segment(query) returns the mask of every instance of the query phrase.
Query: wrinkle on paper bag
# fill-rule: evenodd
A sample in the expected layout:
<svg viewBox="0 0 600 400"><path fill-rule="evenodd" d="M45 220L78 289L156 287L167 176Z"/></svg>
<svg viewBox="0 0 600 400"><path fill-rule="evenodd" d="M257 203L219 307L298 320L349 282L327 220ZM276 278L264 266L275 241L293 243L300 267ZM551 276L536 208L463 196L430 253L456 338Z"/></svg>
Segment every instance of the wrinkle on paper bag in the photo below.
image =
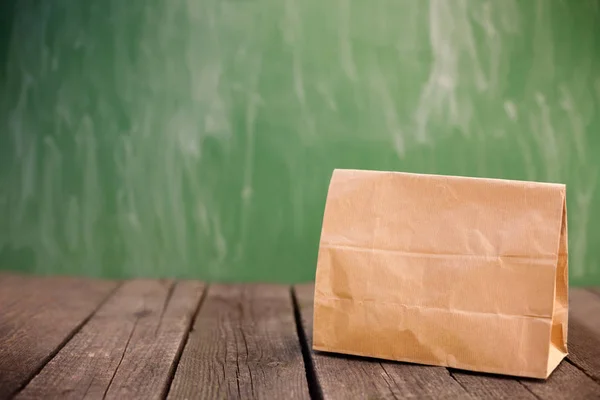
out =
<svg viewBox="0 0 600 400"><path fill-rule="evenodd" d="M568 279L566 190L564 185L543 183L372 171L335 170L330 183L321 236L315 289L313 348L319 350L479 371L545 379L567 354Z"/></svg>

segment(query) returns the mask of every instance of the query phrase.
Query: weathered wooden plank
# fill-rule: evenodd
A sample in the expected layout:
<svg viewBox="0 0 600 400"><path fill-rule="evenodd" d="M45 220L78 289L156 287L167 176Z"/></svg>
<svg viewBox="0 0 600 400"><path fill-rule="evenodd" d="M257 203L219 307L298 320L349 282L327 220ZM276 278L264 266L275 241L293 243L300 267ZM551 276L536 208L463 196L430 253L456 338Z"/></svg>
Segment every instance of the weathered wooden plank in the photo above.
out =
<svg viewBox="0 0 600 400"><path fill-rule="evenodd" d="M517 399L528 400L537 398L530 390L517 379L513 377L482 374L462 371L453 371L453 375L458 382L475 398L480 399L504 399L508 400Z"/></svg>
<svg viewBox="0 0 600 400"><path fill-rule="evenodd" d="M528 380L524 379L520 381L538 397L543 399L554 400L562 399L566 400L593 399L600 399L600 386L576 367L567 361L563 361L550 376L547 380Z"/></svg>
<svg viewBox="0 0 600 400"><path fill-rule="evenodd" d="M164 398L173 375L188 333L191 327L192 319L197 310L204 286L201 282L179 282L175 286L165 303L161 317L157 320L138 323L125 355L107 393L107 398L124 399L138 398L143 399Z"/></svg>
<svg viewBox="0 0 600 400"><path fill-rule="evenodd" d="M300 346L296 329L289 286L271 285L216 285L210 287L185 346L169 395L169 399L220 398L262 398L285 399L308 398L309 394Z"/></svg>
<svg viewBox="0 0 600 400"><path fill-rule="evenodd" d="M5 273L0 275L0 399L8 398L25 385L48 361L81 326L117 286L117 282L61 277L32 277Z"/></svg>
<svg viewBox="0 0 600 400"><path fill-rule="evenodd" d="M341 356L312 351L313 307L314 284L295 286L294 291L301 317L303 330L307 344L307 351L314 369L315 377L320 391L324 398L332 399L365 398L469 398L469 396L459 383L454 379L446 368L383 361L354 357Z"/></svg>
<svg viewBox="0 0 600 400"><path fill-rule="evenodd" d="M594 293L581 289L573 289L570 294L569 325L568 342L569 354L568 359L590 376L600 383L600 296Z"/></svg>
<svg viewBox="0 0 600 400"><path fill-rule="evenodd" d="M600 398L600 386L584 373L565 359L547 380L521 379L499 376L490 376L482 374L474 374L457 371L454 375L468 392L476 398L513 399L529 399L533 398L554 399L595 399Z"/></svg>
<svg viewBox="0 0 600 400"><path fill-rule="evenodd" d="M162 398L167 390L178 355L191 324L191 320L201 298L203 286L200 282L180 282L149 280L128 281L105 303L89 321L25 388L17 397L23 399L46 398L132 398L149 399Z"/></svg>

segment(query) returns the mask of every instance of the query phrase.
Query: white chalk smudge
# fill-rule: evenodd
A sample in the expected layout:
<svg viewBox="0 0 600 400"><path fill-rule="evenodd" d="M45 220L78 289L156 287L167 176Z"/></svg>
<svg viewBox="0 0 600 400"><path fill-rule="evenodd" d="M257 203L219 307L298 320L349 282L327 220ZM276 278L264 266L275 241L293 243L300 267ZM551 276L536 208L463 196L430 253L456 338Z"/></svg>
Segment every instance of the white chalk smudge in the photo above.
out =
<svg viewBox="0 0 600 400"><path fill-rule="evenodd" d="M518 114L516 105L512 102L512 101L508 100L504 102L504 107L505 113L506 113L510 120L514 122L518 120Z"/></svg>
<svg viewBox="0 0 600 400"><path fill-rule="evenodd" d="M339 26L339 30L340 60L342 69L349 80L353 82L357 81L357 71L354 59L350 32L351 10L351 4L350 0L339 0L338 7L340 15Z"/></svg>
<svg viewBox="0 0 600 400"><path fill-rule="evenodd" d="M597 185L598 175L598 168L596 168L587 175L591 177L578 186L575 195L576 224L570 224L574 240L571 241L572 247L571 255L572 261L570 264L574 277L582 277L588 269L592 269L595 267L587 263L588 236L590 221L593 196Z"/></svg>

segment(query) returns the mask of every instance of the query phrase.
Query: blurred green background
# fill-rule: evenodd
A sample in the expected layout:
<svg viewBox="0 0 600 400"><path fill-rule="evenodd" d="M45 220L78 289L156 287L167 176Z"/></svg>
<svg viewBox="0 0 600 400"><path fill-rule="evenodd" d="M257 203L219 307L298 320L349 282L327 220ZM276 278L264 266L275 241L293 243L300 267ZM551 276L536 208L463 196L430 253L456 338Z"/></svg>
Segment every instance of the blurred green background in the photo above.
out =
<svg viewBox="0 0 600 400"><path fill-rule="evenodd" d="M313 279L327 185L333 168L363 168L563 182L567 184L571 282L578 285L600 283L600 190L600 1L516 0L493 1L323 0L3 0L0 12L0 268L47 274L71 274L112 277L149 276L191 277L217 281L250 280L293 282Z"/></svg>

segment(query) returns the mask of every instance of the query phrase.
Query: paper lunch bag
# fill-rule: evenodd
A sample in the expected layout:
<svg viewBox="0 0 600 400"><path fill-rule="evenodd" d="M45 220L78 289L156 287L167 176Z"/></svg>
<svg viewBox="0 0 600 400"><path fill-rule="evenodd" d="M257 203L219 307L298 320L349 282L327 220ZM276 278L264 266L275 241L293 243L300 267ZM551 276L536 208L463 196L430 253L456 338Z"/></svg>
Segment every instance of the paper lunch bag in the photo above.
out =
<svg viewBox="0 0 600 400"><path fill-rule="evenodd" d="M547 378L567 354L568 279L566 189L564 185L518 181L356 170L335 170L330 183L322 227L315 286L313 348L318 350L524 377Z"/></svg>

